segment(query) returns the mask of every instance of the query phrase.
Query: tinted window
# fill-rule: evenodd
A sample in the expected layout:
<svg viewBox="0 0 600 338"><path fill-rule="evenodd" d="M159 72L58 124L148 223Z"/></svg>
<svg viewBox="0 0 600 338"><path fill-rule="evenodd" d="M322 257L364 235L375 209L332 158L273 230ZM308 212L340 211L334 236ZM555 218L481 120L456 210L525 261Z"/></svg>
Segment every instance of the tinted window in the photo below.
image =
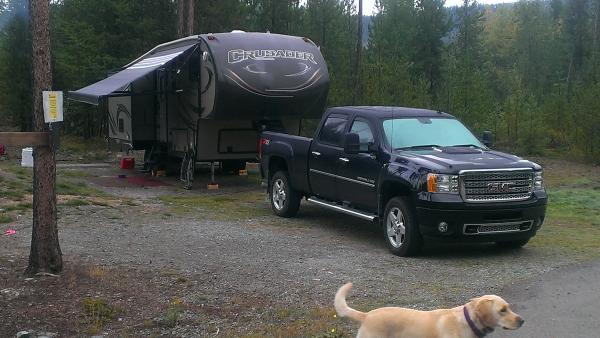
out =
<svg viewBox="0 0 600 338"><path fill-rule="evenodd" d="M359 135L360 151L368 151L369 144L374 144L374 139L372 131L369 125L366 121L357 118L354 122L351 128L350 133L355 133Z"/></svg>
<svg viewBox="0 0 600 338"><path fill-rule="evenodd" d="M446 118L398 118L383 121L384 133L388 142L393 149L430 145L444 146L467 145L471 144L480 147L484 147L473 134L458 120Z"/></svg>
<svg viewBox="0 0 600 338"><path fill-rule="evenodd" d="M332 116L328 117L320 133L319 140L323 143L332 145L341 146L342 142L343 133L346 125L346 121L345 117L336 117Z"/></svg>

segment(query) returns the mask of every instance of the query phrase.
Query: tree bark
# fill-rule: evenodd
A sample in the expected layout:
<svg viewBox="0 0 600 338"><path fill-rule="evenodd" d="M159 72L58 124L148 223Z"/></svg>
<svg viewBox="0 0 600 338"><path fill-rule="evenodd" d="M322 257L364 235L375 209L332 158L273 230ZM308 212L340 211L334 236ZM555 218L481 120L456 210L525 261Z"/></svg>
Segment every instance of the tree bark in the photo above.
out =
<svg viewBox="0 0 600 338"><path fill-rule="evenodd" d="M363 28L362 30L363 22L363 1L359 0L358 10L357 29L356 51L355 76L354 91L353 100L353 104L358 104L361 98L361 76L362 54L363 46L362 42Z"/></svg>
<svg viewBox="0 0 600 338"><path fill-rule="evenodd" d="M188 4L187 9L188 10L187 15L188 13L187 22L187 35L190 36L194 34L195 16L195 1L193 0L188 0Z"/></svg>
<svg viewBox="0 0 600 338"><path fill-rule="evenodd" d="M182 38L184 36L185 32L185 13L186 0L178 0L177 6L178 24L177 36L178 38Z"/></svg>
<svg viewBox="0 0 600 338"><path fill-rule="evenodd" d="M33 154L34 158L33 179L33 222L31 246L29 261L25 274L30 276L40 272L59 273L62 269L62 255L59 243L57 224L56 191L56 171L54 153L49 147L36 147ZM35 131L49 131L44 119L42 91L51 89L52 83L49 25L49 0L31 0L30 5L32 37L33 71L33 107L34 111L33 126Z"/></svg>

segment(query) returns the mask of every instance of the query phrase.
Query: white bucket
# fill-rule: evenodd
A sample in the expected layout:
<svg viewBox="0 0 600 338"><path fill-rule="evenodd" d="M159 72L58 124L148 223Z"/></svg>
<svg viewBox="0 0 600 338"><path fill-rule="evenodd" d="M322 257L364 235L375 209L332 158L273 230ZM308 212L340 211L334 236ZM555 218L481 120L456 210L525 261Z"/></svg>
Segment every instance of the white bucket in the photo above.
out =
<svg viewBox="0 0 600 338"><path fill-rule="evenodd" d="M22 149L22 153L21 166L24 167L33 167L33 148L29 147L30 148L24 148Z"/></svg>

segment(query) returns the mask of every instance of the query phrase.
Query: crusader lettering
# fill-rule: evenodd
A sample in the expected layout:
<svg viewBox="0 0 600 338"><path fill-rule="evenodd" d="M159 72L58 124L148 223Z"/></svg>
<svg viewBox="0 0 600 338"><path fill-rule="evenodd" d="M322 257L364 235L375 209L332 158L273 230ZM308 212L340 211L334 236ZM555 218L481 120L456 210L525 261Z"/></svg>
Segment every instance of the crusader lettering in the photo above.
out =
<svg viewBox="0 0 600 338"><path fill-rule="evenodd" d="M228 51L228 63L232 64L241 62L247 60L272 61L278 58L281 59L294 59L313 62L313 64L317 64L312 53L306 52L287 50L253 50L251 51L238 49Z"/></svg>

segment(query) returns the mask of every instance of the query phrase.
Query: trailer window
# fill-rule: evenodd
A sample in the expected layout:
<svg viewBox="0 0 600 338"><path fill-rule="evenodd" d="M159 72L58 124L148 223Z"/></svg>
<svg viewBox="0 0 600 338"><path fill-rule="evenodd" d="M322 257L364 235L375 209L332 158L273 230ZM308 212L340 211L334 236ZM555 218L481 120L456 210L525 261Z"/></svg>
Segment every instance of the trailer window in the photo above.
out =
<svg viewBox="0 0 600 338"><path fill-rule="evenodd" d="M321 130L319 137L319 142L327 144L337 146L341 146L342 142L343 133L347 122L346 118L341 116L329 116L325 122Z"/></svg>

